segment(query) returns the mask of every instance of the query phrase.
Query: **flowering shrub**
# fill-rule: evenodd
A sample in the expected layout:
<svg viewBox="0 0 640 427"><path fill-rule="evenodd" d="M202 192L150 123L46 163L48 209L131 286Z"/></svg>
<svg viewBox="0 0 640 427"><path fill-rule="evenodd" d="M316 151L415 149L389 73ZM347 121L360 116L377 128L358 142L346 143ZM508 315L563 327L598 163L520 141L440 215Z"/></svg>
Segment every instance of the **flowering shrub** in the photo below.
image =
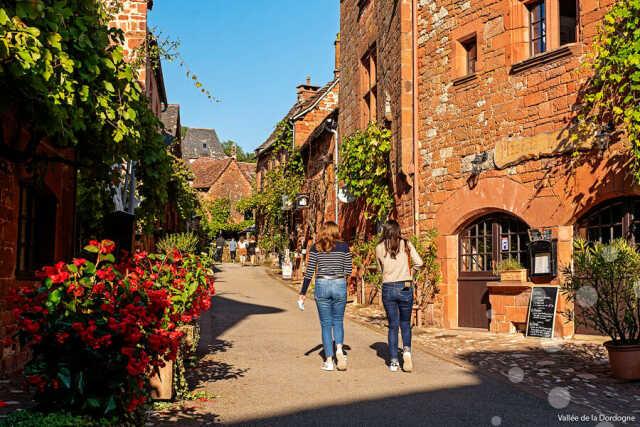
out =
<svg viewBox="0 0 640 427"><path fill-rule="evenodd" d="M165 255L136 254L122 264L114 265L113 241L92 242L84 249L97 255L95 263L85 259L74 259L69 265L63 262L44 268L40 274L43 279L41 287L21 287L10 297L19 326L18 339L32 348L34 357L25 368L28 382L36 388L36 399L43 409L66 409L90 414L123 416L146 401L149 393L148 378L155 370L176 357L181 333L176 327L197 317L210 306L209 300L214 291L212 270L204 267L195 256L182 257L178 251Z"/></svg>

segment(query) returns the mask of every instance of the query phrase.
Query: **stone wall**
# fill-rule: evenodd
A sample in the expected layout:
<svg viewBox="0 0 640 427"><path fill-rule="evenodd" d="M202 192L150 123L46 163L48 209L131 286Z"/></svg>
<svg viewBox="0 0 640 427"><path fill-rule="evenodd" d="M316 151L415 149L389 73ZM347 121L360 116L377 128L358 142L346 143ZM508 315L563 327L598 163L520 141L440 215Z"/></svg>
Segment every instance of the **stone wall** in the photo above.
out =
<svg viewBox="0 0 640 427"><path fill-rule="evenodd" d="M365 73L362 62L363 58L372 50L376 53L377 59L376 75L377 79L377 109L376 118L379 124L391 129L393 141L390 158L397 209L396 216L405 231L409 231L413 224L413 215L410 171L412 162L413 126L411 105L413 101L412 78L412 47L411 2L388 0L371 0L367 3L356 0L346 0L341 2L341 15L340 72L341 84L339 98L340 110L339 125L341 136L349 136L358 129L364 129L367 123L367 114L363 97L366 91Z"/></svg>
<svg viewBox="0 0 640 427"><path fill-rule="evenodd" d="M21 183L34 180L39 175L47 191L57 199L57 207L55 215L55 229L54 260L68 260L73 254L73 243L75 208L75 168L62 163L53 163L50 167L38 170L36 174L24 163L2 158L0 162L0 340L10 337L16 330L15 318L7 303L7 297L11 291L21 286L33 285L36 280L16 279L18 238L18 225ZM14 116L4 116L0 122L4 139L0 144L5 144L12 149L24 150L30 136L24 127L20 127ZM28 357L28 353L17 344L4 345L0 361L0 374L12 373L22 368ZM72 162L75 156L72 150L57 150L48 145L45 140L41 142L35 153L51 157L56 156Z"/></svg>
<svg viewBox="0 0 640 427"><path fill-rule="evenodd" d="M234 209L235 203L242 199L249 198L252 193L252 187L251 183L239 166L237 161L233 160L224 171L214 184L210 187L208 191L200 196L206 200L215 200L223 198L228 198L231 202L231 215L233 222L238 223L244 221L244 212L239 212Z"/></svg>
<svg viewBox="0 0 640 427"><path fill-rule="evenodd" d="M606 152L598 151L576 160L572 155L575 149L570 140L571 128L586 75L580 64L584 62L597 27L613 0L580 1L577 42L560 46L556 0L548 0L547 52L533 56L529 55L526 6L521 0L420 0L418 5L419 109L419 137L421 178L420 217L422 230L436 228L440 234L440 249L444 280L440 297L443 304L443 326L457 327L458 232L473 219L490 212L508 212L533 227L572 226L583 213L603 200L623 195L637 194L640 190L625 173L630 163L623 146L615 140ZM466 75L466 53L460 42L476 37L478 54L475 73ZM558 250L563 261L571 261L571 235ZM564 336L571 333L569 329L555 332Z"/></svg>

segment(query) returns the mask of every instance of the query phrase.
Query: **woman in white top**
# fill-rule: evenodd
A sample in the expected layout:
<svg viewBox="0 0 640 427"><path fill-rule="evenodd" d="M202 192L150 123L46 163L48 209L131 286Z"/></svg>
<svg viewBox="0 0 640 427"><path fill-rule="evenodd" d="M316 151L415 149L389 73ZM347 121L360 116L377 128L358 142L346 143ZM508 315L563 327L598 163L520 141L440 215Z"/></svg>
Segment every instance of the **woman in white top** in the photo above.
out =
<svg viewBox="0 0 640 427"><path fill-rule="evenodd" d="M412 270L423 268L423 262L415 248L408 240L401 238L400 226L396 221L390 220L383 227L382 242L376 246L376 258L378 267L382 274L382 300L388 319L389 328L388 333L388 341L390 356L390 370L395 373L399 368L398 355L398 329L400 328L404 347L403 356L403 371L412 372L411 345L412 332L410 325L413 301ZM413 260L413 267L410 267L410 259Z"/></svg>
<svg viewBox="0 0 640 427"><path fill-rule="evenodd" d="M247 247L248 243L245 239L244 237L241 237L238 243L238 252L240 260L241 265L244 266L247 258Z"/></svg>

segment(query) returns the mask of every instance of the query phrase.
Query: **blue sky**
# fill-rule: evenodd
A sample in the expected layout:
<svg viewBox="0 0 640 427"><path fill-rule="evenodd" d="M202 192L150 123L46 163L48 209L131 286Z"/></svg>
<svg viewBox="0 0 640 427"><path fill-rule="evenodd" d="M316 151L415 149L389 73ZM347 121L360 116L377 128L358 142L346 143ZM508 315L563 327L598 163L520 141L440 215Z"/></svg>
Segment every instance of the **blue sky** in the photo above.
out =
<svg viewBox="0 0 640 427"><path fill-rule="evenodd" d="M334 62L334 41L339 29L339 2L335 0L255 0L245 1L199 0L163 0L155 2L149 17L149 26L159 28L168 38L180 40L180 51L188 67L221 102L211 103L185 76L186 69L170 63L162 63L169 102L181 104L181 122L183 126L215 128L221 140L234 139L245 151L254 149L263 142L296 100L296 86L305 82L306 76L310 75L312 84L323 85L333 78Z"/></svg>

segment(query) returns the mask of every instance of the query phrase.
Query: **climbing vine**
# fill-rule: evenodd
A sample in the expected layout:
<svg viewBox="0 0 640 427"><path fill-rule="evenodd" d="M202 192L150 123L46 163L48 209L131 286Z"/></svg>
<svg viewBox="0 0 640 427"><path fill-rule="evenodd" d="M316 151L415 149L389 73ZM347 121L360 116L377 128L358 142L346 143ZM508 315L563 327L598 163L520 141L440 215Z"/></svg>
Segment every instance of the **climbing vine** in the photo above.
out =
<svg viewBox="0 0 640 427"><path fill-rule="evenodd" d="M78 209L80 223L95 231L98 227L94 224L105 212L97 209L112 209L111 188L123 179L122 170L114 166L135 160L138 183L137 192L141 202L136 213L148 227L156 223L168 199L168 184L174 179L176 192L185 189L181 171L173 170L176 164L160 135L161 123L150 109L144 92L138 82L137 72L123 55L124 34L121 30L109 27L113 10L102 1L88 0L74 0L54 2L23 0L14 1L0 0L0 113L5 121L9 117L17 122L18 128L27 130L31 137L27 148L19 147L19 141L5 141L0 146L0 155L14 163L25 164L38 175L53 162L69 163L66 159L54 157L41 158L38 154L39 145L44 138L55 147L73 147L77 157L73 164L79 170ZM183 213L188 211L190 202L182 200Z"/></svg>
<svg viewBox="0 0 640 427"><path fill-rule="evenodd" d="M298 148L294 147L292 127L290 123L283 121L277 125L272 146L270 147L271 159L278 160L279 164L269 169L262 179L261 189L254 189L252 196L237 203L236 208L240 210L253 210L258 220L261 247L268 252L275 249L283 250L288 243L287 224L287 211L283 209L283 195L292 203L301 190L304 179L304 166L302 157Z"/></svg>
<svg viewBox="0 0 640 427"><path fill-rule="evenodd" d="M253 220L247 220L236 223L232 221L231 210L231 202L227 197L215 200L202 200L200 209L201 223L202 228L209 238L213 238L222 232L238 233L244 230L253 224Z"/></svg>
<svg viewBox="0 0 640 427"><path fill-rule="evenodd" d="M341 161L338 170L338 175L355 197L365 197L366 218L375 218L381 221L385 220L393 208L394 200L389 187L389 178L388 157L391 150L391 132L387 129L379 127L377 123L374 121L369 123L364 131L358 130L350 136L343 138L343 142L340 148L340 157Z"/></svg>
<svg viewBox="0 0 640 427"><path fill-rule="evenodd" d="M618 0L604 18L604 23L595 39L593 51L588 65L591 69L592 75L585 86L582 110L578 117L580 123L579 132L573 137L589 140L602 129L603 125L610 123L624 130L629 140L636 180L640 182L640 0Z"/></svg>

